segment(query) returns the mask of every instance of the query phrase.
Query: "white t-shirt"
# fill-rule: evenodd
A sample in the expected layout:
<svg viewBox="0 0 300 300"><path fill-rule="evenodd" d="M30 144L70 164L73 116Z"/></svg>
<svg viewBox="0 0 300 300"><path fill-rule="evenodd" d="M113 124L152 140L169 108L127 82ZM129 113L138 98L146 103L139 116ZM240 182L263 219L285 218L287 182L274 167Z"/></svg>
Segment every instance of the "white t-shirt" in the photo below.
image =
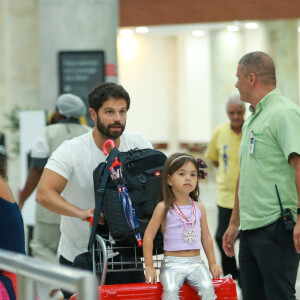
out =
<svg viewBox="0 0 300 300"><path fill-rule="evenodd" d="M45 127L42 134L36 139L34 144L31 150L31 157L32 159L31 166L36 167L44 167L46 164L49 157L58 147L63 141L68 140L81 135L87 132L92 130L92 128L85 125L74 123L68 123L64 122L51 125ZM54 213L41 206L40 204L36 203L35 220L42 223L53 224L59 225L61 220L61 216Z"/></svg>
<svg viewBox="0 0 300 300"><path fill-rule="evenodd" d="M100 163L106 160L106 156L96 145L92 135L92 131L68 141L66 141L57 148L48 161L45 167L59 174L68 180L68 182L62 194L65 200L83 209L89 209L95 207L95 203L93 179L93 171ZM73 262L76 256L87 251L88 242L90 233L89 223L74 217L61 216L61 236L58 249L58 253L68 260ZM150 142L145 139L140 133L134 133L124 132L120 139L120 145L118 149L121 151L127 151L134 148L153 148Z"/></svg>

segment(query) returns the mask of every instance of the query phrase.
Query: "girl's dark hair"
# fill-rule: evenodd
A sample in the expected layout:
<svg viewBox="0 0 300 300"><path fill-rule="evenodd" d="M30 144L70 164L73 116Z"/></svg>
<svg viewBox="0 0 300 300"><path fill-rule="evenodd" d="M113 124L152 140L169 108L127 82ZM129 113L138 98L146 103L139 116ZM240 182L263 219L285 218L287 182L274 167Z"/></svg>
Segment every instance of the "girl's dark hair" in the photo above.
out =
<svg viewBox="0 0 300 300"><path fill-rule="evenodd" d="M174 196L171 186L169 186L168 181L168 176L174 175L174 172L181 168L185 163L190 161L194 164L197 171L199 167L196 159L191 155L184 153L175 153L168 158L165 163L163 168L162 175L162 179L161 192L160 196L159 201L164 201L165 205L164 221L167 214L173 202ZM194 201L198 201L198 199L200 192L198 181L196 187L189 195Z"/></svg>
<svg viewBox="0 0 300 300"><path fill-rule="evenodd" d="M89 94L88 97L89 107L94 109L97 112L102 107L103 103L111 98L120 99L124 99L126 102L127 106L127 110L129 110L130 104L130 98L128 93L122 86L115 83L109 82L108 83L104 83L100 84L93 89Z"/></svg>

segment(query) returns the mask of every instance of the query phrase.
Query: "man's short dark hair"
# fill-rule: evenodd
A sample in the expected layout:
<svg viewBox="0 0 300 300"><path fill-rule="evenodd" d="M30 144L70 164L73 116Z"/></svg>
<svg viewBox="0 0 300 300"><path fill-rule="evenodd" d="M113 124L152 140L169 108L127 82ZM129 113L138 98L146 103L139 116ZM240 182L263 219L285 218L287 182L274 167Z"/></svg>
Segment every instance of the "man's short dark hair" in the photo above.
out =
<svg viewBox="0 0 300 300"><path fill-rule="evenodd" d="M276 86L276 81L275 66L273 61L271 57L267 54L261 51L254 51L256 52L251 52L245 55L240 59L239 64L240 66L241 64L241 70L243 74L246 78L250 73L254 73L259 80L264 84L267 85L271 85L269 84Z"/></svg>
<svg viewBox="0 0 300 300"><path fill-rule="evenodd" d="M129 109L130 105L130 98L128 93L122 86L115 83L109 82L108 83L104 83L100 84L93 89L88 95L89 107L93 109L97 112L102 106L104 102L112 98L119 99L123 99L126 101L127 105L127 110Z"/></svg>

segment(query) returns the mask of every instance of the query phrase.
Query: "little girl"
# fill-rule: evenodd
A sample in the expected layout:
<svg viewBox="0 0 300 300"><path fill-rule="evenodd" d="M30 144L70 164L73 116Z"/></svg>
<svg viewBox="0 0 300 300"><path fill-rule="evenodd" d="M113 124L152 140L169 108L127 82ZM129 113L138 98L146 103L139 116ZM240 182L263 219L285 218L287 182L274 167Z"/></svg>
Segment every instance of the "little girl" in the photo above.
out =
<svg viewBox="0 0 300 300"><path fill-rule="evenodd" d="M164 258L161 265L160 276L160 281L163 287L163 300L170 300L179 299L179 292L182 286L185 281L196 290L203 300L207 300L216 299L211 274L214 278L218 278L222 273L222 269L216 263L212 238L208 228L205 209L202 203L198 202L199 191L198 178L204 178L206 174L201 168L206 167L206 164L201 160L196 160L193 156L182 153L177 153L168 158L164 166L162 174L162 199L158 204L149 223L144 236L143 245L143 249L146 269L145 274L147 283L157 282L157 277L156 270L153 265L153 260L152 256L153 248L153 239L161 225L164 236ZM210 274L204 263L200 257L200 250L203 246L209 265Z"/></svg>

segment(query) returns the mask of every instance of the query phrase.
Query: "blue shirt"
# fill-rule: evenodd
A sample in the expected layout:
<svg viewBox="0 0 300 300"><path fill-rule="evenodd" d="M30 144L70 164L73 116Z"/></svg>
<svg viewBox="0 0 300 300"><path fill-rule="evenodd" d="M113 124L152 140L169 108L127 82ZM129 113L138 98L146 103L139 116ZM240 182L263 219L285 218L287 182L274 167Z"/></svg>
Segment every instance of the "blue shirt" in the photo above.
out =
<svg viewBox="0 0 300 300"><path fill-rule="evenodd" d="M25 243L24 228L22 216L17 203L9 202L0 197L0 249L4 249L6 250L20 253L25 254Z"/></svg>

